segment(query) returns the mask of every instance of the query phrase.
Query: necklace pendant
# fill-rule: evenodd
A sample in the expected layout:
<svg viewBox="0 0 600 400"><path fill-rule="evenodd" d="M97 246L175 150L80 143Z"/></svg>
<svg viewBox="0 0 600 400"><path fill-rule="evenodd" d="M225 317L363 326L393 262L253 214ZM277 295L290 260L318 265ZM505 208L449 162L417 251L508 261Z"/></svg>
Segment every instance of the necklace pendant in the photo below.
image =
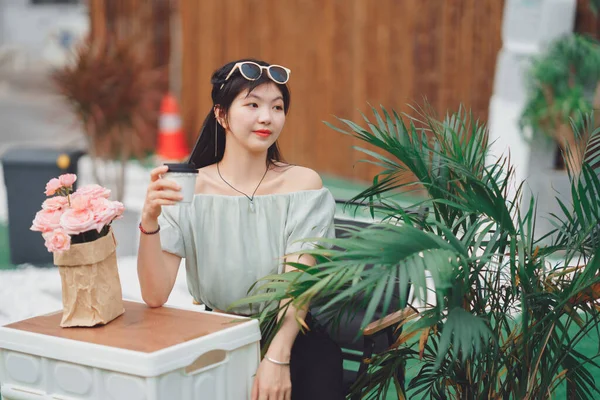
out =
<svg viewBox="0 0 600 400"><path fill-rule="evenodd" d="M249 203L249 207L250 211L254 213L255 211L255 206L252 200Z"/></svg>

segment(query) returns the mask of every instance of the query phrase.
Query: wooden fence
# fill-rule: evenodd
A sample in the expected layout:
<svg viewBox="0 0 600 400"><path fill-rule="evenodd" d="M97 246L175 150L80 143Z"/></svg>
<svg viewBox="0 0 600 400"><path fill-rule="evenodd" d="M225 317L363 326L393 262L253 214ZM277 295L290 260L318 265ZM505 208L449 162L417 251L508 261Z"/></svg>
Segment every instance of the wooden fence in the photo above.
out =
<svg viewBox="0 0 600 400"><path fill-rule="evenodd" d="M154 37L154 62L166 64L169 53L168 5L177 4L182 27L181 42L181 86L182 113L190 145L194 142L204 117L211 107L209 78L214 70L229 61L245 57L252 57L287 66L293 70L290 86L292 93L292 108L280 140L284 154L289 161L311 167L328 174L358 180L370 180L377 169L364 163L354 168L363 155L351 148L356 141L326 127L321 121L335 122L335 116L360 121L360 112L369 112L368 103L402 111L410 111L408 104L423 104L425 97L439 114L458 109L461 103L485 121L492 89L497 54L501 46L501 29L504 0L218 0L151 0L155 22L149 29ZM113 19L134 14L147 0L90 0L93 34L102 35L115 30ZM597 36L599 19L590 12L586 0L578 0L576 30Z"/></svg>
<svg viewBox="0 0 600 400"><path fill-rule="evenodd" d="M287 66L293 71L291 77L292 107L280 140L284 155L289 161L311 167L323 173L358 180L370 180L376 171L375 167L363 164L354 168L356 162L364 156L351 148L355 141L326 127L321 121L335 122L334 116L360 121L360 112L368 112L368 103L400 111L409 111L407 104L422 104L425 97L439 113L458 109L461 102L481 118L486 118L494 74L496 55L501 46L500 36L503 7L503 0L380 0L376 1L362 0L232 0L210 1L180 0L183 35L183 83L182 98L185 124L192 142L211 106L209 81L212 72L226 62L245 57L252 57Z"/></svg>
<svg viewBox="0 0 600 400"><path fill-rule="evenodd" d="M171 37L170 32L170 17L171 10L174 6L174 0L89 0L91 35L96 40L112 40L126 37L133 34L143 34L146 46L145 53L149 58L148 62L156 66L167 66L169 62Z"/></svg>
<svg viewBox="0 0 600 400"><path fill-rule="evenodd" d="M577 9L575 19L575 31L579 33L591 36L597 39L599 38L600 28L600 20L599 16L594 14L589 6L590 0L577 0Z"/></svg>

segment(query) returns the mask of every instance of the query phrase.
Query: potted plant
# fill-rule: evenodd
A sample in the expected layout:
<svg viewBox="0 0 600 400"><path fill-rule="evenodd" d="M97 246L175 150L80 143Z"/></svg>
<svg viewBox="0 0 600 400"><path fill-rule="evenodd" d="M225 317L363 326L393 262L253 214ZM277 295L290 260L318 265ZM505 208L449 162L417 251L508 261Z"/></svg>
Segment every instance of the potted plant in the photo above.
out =
<svg viewBox="0 0 600 400"><path fill-rule="evenodd" d="M124 207L121 202L109 200L110 190L95 184L84 186L73 192L73 186L78 177L73 174L64 174L47 182L45 194L49 197L42 203L42 209L37 212L30 229L41 232L48 250L53 253L54 262L60 272L62 287L63 315L61 322L61 327L90 326L108 323L123 313L122 293L115 252L116 244L111 226L113 221L123 215Z"/></svg>
<svg viewBox="0 0 600 400"><path fill-rule="evenodd" d="M71 63L52 73L52 80L71 107L81 124L87 143L87 148L93 164L93 172L96 183L112 186L117 200L122 201L124 196L126 164L132 156L141 157L153 150L156 139L157 125L160 101L166 89L167 77L165 69L153 66L144 51L150 47L145 43L143 32L138 32L126 37L111 36L108 40L95 40L88 38L78 46ZM104 163L105 168L101 168L100 160L109 161Z"/></svg>
<svg viewBox="0 0 600 400"><path fill-rule="evenodd" d="M570 148L575 150L576 132L572 129L570 121L581 124L581 115L600 109L600 43L591 38L574 34L561 38L550 44L549 48L540 56L532 61L529 79L529 96L520 121L521 127L531 129L533 142L547 137L553 140L563 152ZM575 172L579 169L583 155L574 152L571 159L574 163L569 168ZM555 169L564 169L563 158L558 151L555 151L554 164Z"/></svg>
<svg viewBox="0 0 600 400"><path fill-rule="evenodd" d="M382 217L381 225L355 229L350 238L332 240L338 251L323 247L308 252L318 261L315 267L296 265L299 271L269 277L256 285L268 292L247 302L270 300L275 305L290 302L299 308L309 303L336 317L352 312L357 305L366 311L362 327L371 322L372 312L378 305L392 312L407 307L404 296L397 298L389 295L396 285L405 293L411 281L415 293L427 293L425 274L427 269L434 279L436 303L399 322L404 329L390 348L369 360L371 367L354 385L353 391L367 398L383 398L390 385L395 385L401 398L460 399L546 399L568 386L570 395L580 398L598 398L600 392L587 366L596 364L595 355L580 352L577 347L585 336L596 329L600 315L592 299L600 281L600 244L598 223L600 214L600 181L588 161L600 157L600 130L594 130L592 118L585 118L576 146L586 155L579 174L570 174L573 202L571 206L564 204L566 217L555 221L557 233L555 242L546 245L535 239L535 199L520 205L522 183L514 196L509 194L513 170L506 157L488 166L485 161L488 148L486 127L461 110L439 121L428 109L419 109L407 125L398 114L373 109L374 119L365 118L367 128L341 118L344 129L329 125L382 151L378 153L358 148L370 157L369 161L381 167L371 186L352 200L366 203L373 214ZM408 212L390 198L397 190L416 184L422 185L428 196L412 206L428 205L430 212L425 220ZM408 361L417 366L405 389L397 380L396 369ZM259 317L265 321L279 311L266 309Z"/></svg>

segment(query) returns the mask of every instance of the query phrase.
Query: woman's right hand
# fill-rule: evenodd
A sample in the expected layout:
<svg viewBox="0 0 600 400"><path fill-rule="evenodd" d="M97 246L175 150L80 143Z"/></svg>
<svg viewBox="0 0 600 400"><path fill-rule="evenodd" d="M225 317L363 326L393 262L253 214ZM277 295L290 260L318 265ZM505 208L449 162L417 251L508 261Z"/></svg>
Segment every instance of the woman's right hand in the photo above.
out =
<svg viewBox="0 0 600 400"><path fill-rule="evenodd" d="M150 223L156 222L162 210L162 206L167 205L174 205L183 198L180 192L181 188L176 182L160 177L168 171L168 166L163 165L156 168L151 171L151 182L148 187L146 196L142 212L142 219Z"/></svg>

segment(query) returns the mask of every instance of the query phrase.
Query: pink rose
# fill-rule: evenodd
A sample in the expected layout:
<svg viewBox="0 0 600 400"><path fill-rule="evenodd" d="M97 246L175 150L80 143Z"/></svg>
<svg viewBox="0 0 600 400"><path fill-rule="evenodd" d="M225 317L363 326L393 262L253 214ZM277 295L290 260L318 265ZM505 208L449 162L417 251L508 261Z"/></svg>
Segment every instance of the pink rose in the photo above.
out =
<svg viewBox="0 0 600 400"><path fill-rule="evenodd" d="M115 218L117 218L117 219L121 217L125 209L123 203L117 201L113 201L113 206L115 210Z"/></svg>
<svg viewBox="0 0 600 400"><path fill-rule="evenodd" d="M99 185L95 184L89 184L91 185L86 185L80 188L73 194L74 196L79 195L85 195L89 196L93 198L103 197L108 199L110 195L111 191Z"/></svg>
<svg viewBox="0 0 600 400"><path fill-rule="evenodd" d="M67 206L68 205L68 201L66 197L62 196L55 196L57 197L52 197L45 200L42 205L42 209L47 210L57 211L61 210Z"/></svg>
<svg viewBox="0 0 600 400"><path fill-rule="evenodd" d="M44 233L42 234L45 240L45 245L49 252L59 252L67 250L70 248L71 241L71 237L64 230L59 228L51 232Z"/></svg>
<svg viewBox="0 0 600 400"><path fill-rule="evenodd" d="M98 225L97 230L100 232L103 226L107 225L117 218L121 216L124 210L124 207L122 203L115 201L111 201L104 198L99 198L91 200L92 210L94 214L94 218Z"/></svg>
<svg viewBox="0 0 600 400"><path fill-rule="evenodd" d="M62 186L67 187L72 187L76 180L77 180L77 176L74 174L64 174L59 176L59 180Z"/></svg>
<svg viewBox="0 0 600 400"><path fill-rule="evenodd" d="M57 190L61 188L62 186L61 182L56 178L52 178L46 185L46 189L45 193L47 196L51 196L55 194Z"/></svg>
<svg viewBox="0 0 600 400"><path fill-rule="evenodd" d="M91 201L91 208L94 215L94 219L98 225L97 227L98 231L101 231L102 227L107 224L111 222L114 217L115 213L110 200L103 198L96 198Z"/></svg>
<svg viewBox="0 0 600 400"><path fill-rule="evenodd" d="M96 229L97 225L96 221L95 221L93 212L89 209L81 209L77 210L69 207L63 214L60 219L60 223L65 232L71 235L74 235L91 230Z"/></svg>
<svg viewBox="0 0 600 400"><path fill-rule="evenodd" d="M76 210L80 210L91 209L91 203L92 197L91 197L87 195L82 195L80 194L76 196L74 195L71 196L71 208L72 208Z"/></svg>
<svg viewBox="0 0 600 400"><path fill-rule="evenodd" d="M64 212L62 210L42 209L41 211L37 212L30 229L33 231L48 232L61 227L61 218Z"/></svg>

